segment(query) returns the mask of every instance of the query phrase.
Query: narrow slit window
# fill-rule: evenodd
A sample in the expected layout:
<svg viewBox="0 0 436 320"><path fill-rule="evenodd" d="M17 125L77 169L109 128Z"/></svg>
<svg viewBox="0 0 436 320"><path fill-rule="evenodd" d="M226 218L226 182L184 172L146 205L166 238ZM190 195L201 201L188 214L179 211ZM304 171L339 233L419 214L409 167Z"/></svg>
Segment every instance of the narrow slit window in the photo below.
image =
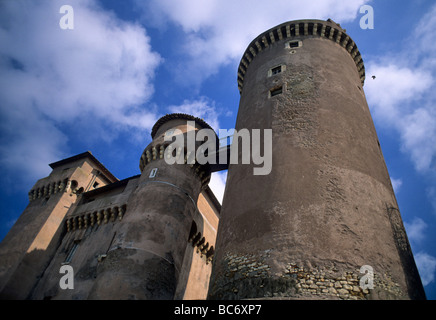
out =
<svg viewBox="0 0 436 320"><path fill-rule="evenodd" d="M153 168L150 173L149 176L149 178L155 178L158 170L158 168Z"/></svg>
<svg viewBox="0 0 436 320"><path fill-rule="evenodd" d="M281 94L283 91L283 87L281 86L270 90L270 97L271 97Z"/></svg>
<svg viewBox="0 0 436 320"><path fill-rule="evenodd" d="M79 241L76 242L75 241L67 256L64 262L62 263L65 264L69 264L71 261L79 245Z"/></svg>

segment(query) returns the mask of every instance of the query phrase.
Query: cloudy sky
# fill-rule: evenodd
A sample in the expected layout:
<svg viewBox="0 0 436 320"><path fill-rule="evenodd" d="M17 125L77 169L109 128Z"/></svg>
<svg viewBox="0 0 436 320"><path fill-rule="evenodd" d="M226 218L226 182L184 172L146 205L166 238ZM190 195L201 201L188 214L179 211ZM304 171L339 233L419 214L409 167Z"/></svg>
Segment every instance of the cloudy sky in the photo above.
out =
<svg viewBox="0 0 436 320"><path fill-rule="evenodd" d="M150 130L156 120L166 113L183 112L204 118L216 129L230 129L234 127L239 99L235 74L241 57L250 41L263 31L288 20L309 18L324 19L331 18L342 26L358 45L365 63L367 78L364 88L406 227L428 298L436 299L436 98L435 82L436 78L436 3L432 0L403 1L393 0L270 0L266 1L248 0L67 0L2 0L0 5L0 175L1 212L0 217L0 240L4 237L28 203L27 193L38 179L50 174L49 163L89 150L120 180L139 173L139 158L144 148L150 141ZM66 3L74 8L74 30L64 30L58 25L63 15L59 10ZM363 15L359 10L366 3L374 8L374 29L361 29L359 22ZM211 184L218 197L222 197L226 173L214 174Z"/></svg>

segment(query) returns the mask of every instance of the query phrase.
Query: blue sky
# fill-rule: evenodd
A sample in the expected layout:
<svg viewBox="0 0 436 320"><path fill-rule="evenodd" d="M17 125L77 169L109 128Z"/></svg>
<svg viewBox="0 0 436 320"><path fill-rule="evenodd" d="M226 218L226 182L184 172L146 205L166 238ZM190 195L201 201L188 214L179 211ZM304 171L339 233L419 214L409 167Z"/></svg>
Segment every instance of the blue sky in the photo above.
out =
<svg viewBox="0 0 436 320"><path fill-rule="evenodd" d="M236 79L237 66L244 51L251 40L263 31L288 20L312 18L325 20L331 18L342 25L357 44L364 59L367 77L364 88L418 267L429 299L436 299L436 93L434 89L436 70L436 3L431 0L406 1L382 0L315 0L311 1L277 0L262 1L250 0L123 0L89 0L35 1L5 0L0 3L0 172L0 196L1 202L0 235L2 239L27 205L27 193L36 181L50 174L49 163L89 150L118 178L122 179L139 173L139 158L144 148L150 141L150 130L156 120L166 113L183 112L204 118L215 128L229 129L234 127L239 101ZM74 30L62 30L59 26L60 6L70 4L74 10ZM374 8L374 29L361 29L359 7L368 3ZM211 186L220 199L224 190L225 172L213 176Z"/></svg>

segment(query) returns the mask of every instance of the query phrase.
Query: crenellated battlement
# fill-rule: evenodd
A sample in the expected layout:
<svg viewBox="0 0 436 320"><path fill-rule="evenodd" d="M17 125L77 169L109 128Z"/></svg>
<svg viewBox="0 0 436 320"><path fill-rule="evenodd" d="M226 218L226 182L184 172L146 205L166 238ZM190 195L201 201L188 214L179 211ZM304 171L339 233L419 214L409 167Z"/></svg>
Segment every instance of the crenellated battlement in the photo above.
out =
<svg viewBox="0 0 436 320"><path fill-rule="evenodd" d="M166 138L172 138L176 129L183 135L189 131L193 132L202 129L210 129L216 138L216 134L211 126L202 119L183 113L174 113L165 115L158 120L153 127L151 134L154 142L147 146L141 155L139 163L139 168L142 173L147 165L157 160L162 160L169 161L169 159L174 159L178 165L185 165L190 167L194 175L198 177L201 181L202 187L206 187L210 180L210 166L199 163L196 158L196 149L190 149L186 144L174 146L172 141L167 141Z"/></svg>
<svg viewBox="0 0 436 320"><path fill-rule="evenodd" d="M28 195L29 197L29 201L32 201L36 199L48 197L53 194L71 191L71 193L77 194L83 192L83 187L79 186L77 181L66 178L62 180L51 182L43 186L36 187L29 191Z"/></svg>
<svg viewBox="0 0 436 320"><path fill-rule="evenodd" d="M194 221L193 223L190 232L188 242L192 244L192 247L196 248L196 253L200 254L200 258L204 258L207 264L211 263L213 259L213 257L215 250L213 245L209 247L209 243L206 239L202 234L201 232L197 232L197 227Z"/></svg>
<svg viewBox="0 0 436 320"><path fill-rule="evenodd" d="M237 79L239 92L242 93L245 74L249 65L254 58L263 51L276 42L288 39L291 40L299 40L303 37L320 37L333 41L345 49L350 55L354 61L363 86L365 78L365 70L362 57L354 41L346 34L346 30L342 29L338 24L329 19L327 21L319 20L299 20L286 22L270 29L260 35L252 41L244 53L239 65Z"/></svg>
<svg viewBox="0 0 436 320"><path fill-rule="evenodd" d="M189 160L191 156L191 152L187 151L186 148L178 147L175 149L171 149L172 146L168 143L161 145L159 144L152 146L147 147L142 154L140 159L140 163L139 167L141 172L142 173L146 165L150 163L155 160L164 159L165 155L165 151L168 147L167 157L171 156L171 152L175 154L177 158L183 159L183 165L189 165L192 169L195 175L197 175L201 180L203 186L205 186L209 183L210 179L210 175L206 167L200 164L196 160L194 163L188 164Z"/></svg>
<svg viewBox="0 0 436 320"><path fill-rule="evenodd" d="M127 206L128 205L124 204L119 206L108 207L84 213L76 214L66 219L65 223L67 228L67 232L74 231L80 229L86 229L89 227L93 227L96 223L97 225L106 224L109 222L114 222L117 220L121 221L126 211Z"/></svg>

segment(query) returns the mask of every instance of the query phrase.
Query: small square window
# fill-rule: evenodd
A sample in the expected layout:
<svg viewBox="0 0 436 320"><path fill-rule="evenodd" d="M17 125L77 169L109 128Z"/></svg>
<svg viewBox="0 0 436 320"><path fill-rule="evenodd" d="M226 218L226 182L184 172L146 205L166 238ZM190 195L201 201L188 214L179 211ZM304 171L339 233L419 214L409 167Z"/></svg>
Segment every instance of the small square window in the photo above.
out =
<svg viewBox="0 0 436 320"><path fill-rule="evenodd" d="M292 41L290 42L289 43L289 47L292 48L298 48L299 46L299 41Z"/></svg>
<svg viewBox="0 0 436 320"><path fill-rule="evenodd" d="M98 187L99 183L97 182L96 181L93 185L93 187L94 189Z"/></svg>
<svg viewBox="0 0 436 320"><path fill-rule="evenodd" d="M269 69L268 72L268 77L269 77L285 72L286 68L286 66L285 64L281 64L281 65L276 66Z"/></svg>
<svg viewBox="0 0 436 320"><path fill-rule="evenodd" d="M280 66L278 66L271 69L272 76L273 75L274 75L278 74L282 72L282 67Z"/></svg>
<svg viewBox="0 0 436 320"><path fill-rule="evenodd" d="M281 86L270 90L270 97L271 97L281 94L283 91L283 87Z"/></svg>

